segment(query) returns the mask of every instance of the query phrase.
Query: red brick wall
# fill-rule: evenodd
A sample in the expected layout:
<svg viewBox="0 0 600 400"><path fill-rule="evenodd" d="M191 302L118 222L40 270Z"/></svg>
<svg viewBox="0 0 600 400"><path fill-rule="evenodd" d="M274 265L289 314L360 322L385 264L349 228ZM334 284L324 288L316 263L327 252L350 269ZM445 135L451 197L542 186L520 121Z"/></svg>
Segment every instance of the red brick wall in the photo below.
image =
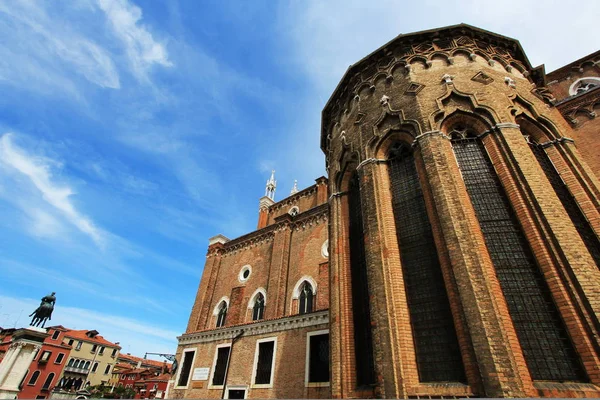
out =
<svg viewBox="0 0 600 400"><path fill-rule="evenodd" d="M307 333L327 329L327 325L319 325L305 328L299 328L253 336L243 336L234 343L231 353L230 365L226 384L230 386L246 386L248 390L247 398L330 398L330 387L305 387L305 365L307 346ZM228 339L182 347L178 351L177 358L181 357L182 349L196 348L196 356L193 368L210 368L209 380L205 381L190 382L187 390L175 389L170 390L170 397L177 398L221 398L223 388L209 388L212 376L214 359L217 345L232 342ZM273 388L253 388L252 382L257 340L277 337L273 374Z"/></svg>

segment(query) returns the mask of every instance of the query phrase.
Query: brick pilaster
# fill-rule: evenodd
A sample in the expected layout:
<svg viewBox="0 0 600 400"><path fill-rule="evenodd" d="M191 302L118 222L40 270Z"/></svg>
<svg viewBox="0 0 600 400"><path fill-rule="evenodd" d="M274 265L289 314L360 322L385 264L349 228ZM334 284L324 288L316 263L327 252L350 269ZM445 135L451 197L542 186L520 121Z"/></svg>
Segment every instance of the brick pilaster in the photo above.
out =
<svg viewBox="0 0 600 400"><path fill-rule="evenodd" d="M269 306L265 311L265 318L279 318L288 315L291 298L291 293L287 293L289 269L290 246L291 242L292 230L290 225L291 217L289 214L285 214L277 219L278 227L274 234L270 273L267 290L269 294Z"/></svg>
<svg viewBox="0 0 600 400"><path fill-rule="evenodd" d="M576 201L589 222L596 235L600 236L600 183L580 154L575 145L570 141L562 141L545 148L547 154L559 173L563 181Z"/></svg>
<svg viewBox="0 0 600 400"><path fill-rule="evenodd" d="M220 267L223 245L222 243L215 243L209 247L207 257L199 287L186 332L189 332L206 328L211 314L211 303Z"/></svg>
<svg viewBox="0 0 600 400"><path fill-rule="evenodd" d="M354 344L350 263L350 256L348 222L348 201L346 193L336 193L332 189L334 193L330 199L330 221L329 230L330 250L329 259L330 273L329 277L330 285L330 332L331 394L332 398L341 398L356 397L356 366Z"/></svg>
<svg viewBox="0 0 600 400"><path fill-rule="evenodd" d="M403 378L416 384L418 383L418 374L416 368L408 369L403 368L406 364L416 366L408 310L404 294L404 285L396 236L393 220L394 216L393 212L388 179L380 173L379 165L374 162L362 164L359 170L361 203L365 244L365 253L368 273L371 317L373 330L373 346L377 383L380 395L384 398L403 397L407 395L404 385Z"/></svg>

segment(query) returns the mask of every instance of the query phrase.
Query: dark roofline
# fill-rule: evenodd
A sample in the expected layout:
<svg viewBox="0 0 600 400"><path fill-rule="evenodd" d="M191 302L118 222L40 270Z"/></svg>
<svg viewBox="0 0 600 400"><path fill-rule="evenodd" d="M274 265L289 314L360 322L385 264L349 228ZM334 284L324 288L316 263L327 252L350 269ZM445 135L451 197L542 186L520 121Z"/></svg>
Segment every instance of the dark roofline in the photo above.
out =
<svg viewBox="0 0 600 400"><path fill-rule="evenodd" d="M593 58L596 56L600 56L600 50L598 50L594 52L587 55L576 60L571 62L548 73L546 75L550 77L551 75L556 74L565 70L572 68L573 66L581 64L591 58Z"/></svg>
<svg viewBox="0 0 600 400"><path fill-rule="evenodd" d="M438 35L442 32L458 29L466 29L515 43L518 49L526 67L531 70L532 66L523 49L520 43L517 39L512 38L464 23L453 25L443 27L419 31L406 34L400 34L353 64L350 65L340 80L323 108L321 116L323 122L325 114L331 102L336 96L341 86L343 85L351 70L352 70L376 54L382 51L390 45L400 40L418 36L422 36L434 34ZM321 148L325 153L324 127L321 125Z"/></svg>

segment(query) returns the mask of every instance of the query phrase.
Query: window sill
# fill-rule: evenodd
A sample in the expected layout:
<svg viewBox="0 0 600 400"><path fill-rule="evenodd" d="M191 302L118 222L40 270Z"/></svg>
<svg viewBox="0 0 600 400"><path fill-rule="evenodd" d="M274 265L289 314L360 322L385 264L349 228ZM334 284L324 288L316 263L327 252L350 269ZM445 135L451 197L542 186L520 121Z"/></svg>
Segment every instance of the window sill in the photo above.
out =
<svg viewBox="0 0 600 400"><path fill-rule="evenodd" d="M211 385L209 384L207 388L207 389L211 390L209 389L216 389L214 390L218 389L221 390L225 387L222 385Z"/></svg>
<svg viewBox="0 0 600 400"><path fill-rule="evenodd" d="M258 389L269 389L273 388L273 385L271 384L253 384L252 383L251 388Z"/></svg>
<svg viewBox="0 0 600 400"><path fill-rule="evenodd" d="M330 382L307 382L309 383L305 383L305 387L328 387L330 386Z"/></svg>

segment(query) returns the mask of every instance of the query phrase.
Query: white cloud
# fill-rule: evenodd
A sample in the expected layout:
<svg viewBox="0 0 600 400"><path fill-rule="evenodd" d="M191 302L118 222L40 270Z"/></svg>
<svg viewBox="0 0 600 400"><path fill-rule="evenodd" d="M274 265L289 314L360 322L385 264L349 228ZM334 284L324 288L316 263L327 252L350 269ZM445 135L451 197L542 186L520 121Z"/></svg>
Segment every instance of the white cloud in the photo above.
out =
<svg viewBox="0 0 600 400"><path fill-rule="evenodd" d="M63 305L58 302L52 317L45 326L61 325L71 329L95 329L106 339L112 342L119 342L124 352L130 352L135 355L143 356L145 352L174 353L177 345L176 338L181 332L162 328L160 322L151 325L137 320L120 316L114 314L102 313L93 310ZM0 326L7 327L26 327L30 321L28 315L39 306L39 300L28 298L16 298L0 295Z"/></svg>
<svg viewBox="0 0 600 400"><path fill-rule="evenodd" d="M589 30L595 23L600 11L600 2L596 0L583 0L577 3L577 11L569 10L564 1L514 0L499 1L495 0L424 0L413 2L390 0L368 1L360 0L307 0L281 3L278 16L282 43L289 52L283 55L281 61L292 65L299 73L298 78L308 80L306 95L294 97L294 108L297 118L289 124L289 133L277 142L268 145L274 155L280 178L297 179L302 183L324 173L323 155L319 147L321 110L348 68L398 35L462 23L466 23L519 40L533 65L546 64L546 70L550 71L593 52L598 49L598 39Z"/></svg>
<svg viewBox="0 0 600 400"><path fill-rule="evenodd" d="M155 41L152 35L147 28L137 23L142 19L142 10L138 7L130 3L126 0L98 0L99 5L106 15L116 35L123 43L126 49L128 57L135 75L141 80L147 80L147 71L153 64L157 64L167 67L172 66L171 60L169 62L167 51L163 45Z"/></svg>
<svg viewBox="0 0 600 400"><path fill-rule="evenodd" d="M34 1L23 1L19 2L0 2L0 34L4 39L0 49L0 70L0 79L16 85L38 90L48 87L76 92L70 72L74 71L98 86L115 89L120 87L119 75L108 51L75 30L71 29L71 25L49 17L42 3ZM40 88L37 84L43 84Z"/></svg>
<svg viewBox="0 0 600 400"><path fill-rule="evenodd" d="M589 33L589 27L595 25L595 20L600 13L600 2L593 0L578 1L577 11L567 10L564 1L554 0L541 3L537 0L448 0L441 3L436 0L425 0L409 3L392 0L383 0L368 3L361 0L342 0L328 1L308 0L301 2L292 2L281 8L281 25L292 29L284 29L293 44L290 48L295 50L292 57L318 86L320 96L328 98L347 68L398 35L462 23L466 23L520 40L534 67L545 62L549 71L597 50L597 38ZM560 29L548 29L548 27L560 27Z"/></svg>
<svg viewBox="0 0 600 400"><path fill-rule="evenodd" d="M103 248L104 240L102 231L86 216L79 212L71 201L71 197L74 193L70 187L62 185L62 186L53 181L51 170L52 165L57 163L46 158L29 154L14 144L12 134L8 133L0 137L0 159L2 163L12 168L28 178L38 190L45 201L61 213L63 217L85 234L92 238L96 244ZM51 221L47 215L42 218L42 225L45 227Z"/></svg>

